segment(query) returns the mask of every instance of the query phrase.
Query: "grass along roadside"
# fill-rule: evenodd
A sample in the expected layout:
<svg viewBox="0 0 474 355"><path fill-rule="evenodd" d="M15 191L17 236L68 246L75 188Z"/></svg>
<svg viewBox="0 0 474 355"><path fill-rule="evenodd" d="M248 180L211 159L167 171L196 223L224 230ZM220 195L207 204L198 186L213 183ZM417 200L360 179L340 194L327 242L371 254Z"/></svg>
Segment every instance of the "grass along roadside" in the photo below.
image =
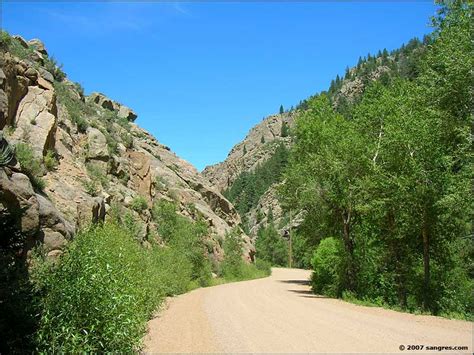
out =
<svg viewBox="0 0 474 355"><path fill-rule="evenodd" d="M134 228L130 228L118 222L92 226L78 234L58 261L51 263L38 255L33 261L32 281L35 291L35 300L39 306L36 313L36 331L30 335L35 352L136 352L140 350L147 322L160 307L166 297L178 295L203 286L212 286L224 283L263 277L270 274L270 267L267 263L247 264L242 261L239 231L234 231L228 235L224 244L226 256L219 266L217 272L218 277L213 279L211 264L205 255L201 240L206 231L198 224L179 217L166 227L168 231L163 230L167 243L165 247L152 243L152 247L144 248L133 233ZM171 206L167 206L166 212L154 210L157 218L172 211Z"/></svg>

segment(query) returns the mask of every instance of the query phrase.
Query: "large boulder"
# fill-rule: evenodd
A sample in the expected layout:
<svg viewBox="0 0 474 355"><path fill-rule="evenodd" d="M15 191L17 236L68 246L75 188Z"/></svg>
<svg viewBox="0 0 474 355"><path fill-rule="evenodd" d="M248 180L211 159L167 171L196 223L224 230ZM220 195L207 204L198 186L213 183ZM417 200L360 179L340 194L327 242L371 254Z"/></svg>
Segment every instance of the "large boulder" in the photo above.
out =
<svg viewBox="0 0 474 355"><path fill-rule="evenodd" d="M32 237L37 234L39 227L39 206L37 198L30 181L28 177L22 173L14 172L7 168L0 168L0 215L4 216L8 215L10 219L14 221L16 229L27 236Z"/></svg>
<svg viewBox="0 0 474 355"><path fill-rule="evenodd" d="M23 75L27 68L27 65L23 62L18 62L7 53L2 57L0 55L0 67L1 65L0 74L0 130L7 125L12 125L20 102L26 94L30 80Z"/></svg>
<svg viewBox="0 0 474 355"><path fill-rule="evenodd" d="M122 105L121 104L118 110L118 115L120 118L124 118L128 120L129 121L134 122L137 117L136 113L134 111L127 107Z"/></svg>
<svg viewBox="0 0 474 355"><path fill-rule="evenodd" d="M48 54L43 42L41 40L37 39L33 39L29 41L28 40L28 45L32 47L37 51L43 55L45 55L47 56Z"/></svg>
<svg viewBox="0 0 474 355"><path fill-rule="evenodd" d="M114 109L114 102L103 94L101 93L93 92L95 93L91 93L88 97L87 100L96 104L100 106L105 109L107 109L113 111Z"/></svg>
<svg viewBox="0 0 474 355"><path fill-rule="evenodd" d="M92 127L87 128L88 151L87 155L88 159L102 160L106 161L109 159L109 155L106 137L104 135L101 131Z"/></svg>
<svg viewBox="0 0 474 355"><path fill-rule="evenodd" d="M87 197L88 198L82 197L76 201L77 205L76 223L76 227L80 228L84 227L93 223L103 222L105 219L106 210L105 201L103 197L97 197L93 198Z"/></svg>
<svg viewBox="0 0 474 355"><path fill-rule="evenodd" d="M37 239L41 241L46 252L52 256L58 253L50 253L57 250L63 250L69 240L71 240L75 232L75 229L73 225L63 217L62 213L59 212L50 200L41 195L37 194L36 196L39 204L39 210L40 230Z"/></svg>
<svg viewBox="0 0 474 355"><path fill-rule="evenodd" d="M49 149L53 150L55 143L55 135L57 127L57 119L56 96L54 90L46 90L36 86L30 86L26 95L22 100L19 105L15 121L16 127L15 131L12 137L15 140L26 140L37 154L42 156L46 154Z"/></svg>

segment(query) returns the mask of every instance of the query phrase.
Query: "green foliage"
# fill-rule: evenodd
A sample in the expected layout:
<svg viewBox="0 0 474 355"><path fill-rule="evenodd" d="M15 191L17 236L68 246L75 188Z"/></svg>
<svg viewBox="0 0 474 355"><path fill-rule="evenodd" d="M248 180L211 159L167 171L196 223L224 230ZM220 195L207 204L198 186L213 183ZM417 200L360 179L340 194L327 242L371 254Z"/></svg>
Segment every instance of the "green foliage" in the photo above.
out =
<svg viewBox="0 0 474 355"><path fill-rule="evenodd" d="M36 335L39 351L54 352L132 352L137 350L145 328L145 324L164 296L186 291L189 282L190 270L184 258L172 250L158 248L144 249L122 228L112 224L107 224L103 226L91 228L79 234L71 244L57 266L51 265L37 269L35 277L37 287L44 296L42 300L43 311L41 315L40 327Z"/></svg>
<svg viewBox="0 0 474 355"><path fill-rule="evenodd" d="M269 187L280 180L283 170L287 164L289 151L284 144L279 144L276 148L274 154L266 161L255 169L254 172L244 172L240 174L230 187L224 192L224 196L230 200L235 205L241 216L243 216L251 209L257 206L258 200Z"/></svg>
<svg viewBox="0 0 474 355"><path fill-rule="evenodd" d="M287 243L279 234L271 222L265 227L261 227L258 232L256 241L255 243L257 260L263 260L268 262L274 266L287 266L288 262L288 247Z"/></svg>
<svg viewBox="0 0 474 355"><path fill-rule="evenodd" d="M126 132L124 132L121 134L121 138L123 143L125 147L130 149L131 148L133 147L133 137L130 133Z"/></svg>
<svg viewBox="0 0 474 355"><path fill-rule="evenodd" d="M163 200L161 200L154 204L152 211L153 218L157 222L159 235L170 247L180 251L191 264L192 275L192 279L197 281L201 286L205 286L209 284L211 275L211 270L210 263L205 254L207 249L204 241L205 237L208 233L207 225L202 219L194 222L176 213L176 204Z"/></svg>
<svg viewBox="0 0 474 355"><path fill-rule="evenodd" d="M284 108L282 104L279 109L279 114L283 114L284 112Z"/></svg>
<svg viewBox="0 0 474 355"><path fill-rule="evenodd" d="M8 48L11 44L13 39L11 37L6 31L2 30L1 29L0 36L0 48L7 50Z"/></svg>
<svg viewBox="0 0 474 355"><path fill-rule="evenodd" d="M244 263L242 259L242 240L240 232L237 228L233 228L231 232L226 234L223 247L225 256L223 261L221 265L221 273L224 278L231 279L233 278L238 279L242 277L243 273Z"/></svg>
<svg viewBox="0 0 474 355"><path fill-rule="evenodd" d="M97 166L91 162L87 163L86 164L86 169L88 174L92 181L95 186L104 188L108 187L109 183L109 181L106 174L104 174L104 173L99 166Z"/></svg>
<svg viewBox="0 0 474 355"><path fill-rule="evenodd" d="M340 239L338 238L329 237L322 240L317 248L315 249L312 260L313 273L312 278L312 287L315 293L336 297L341 296L343 287L344 269L345 258L344 247Z"/></svg>
<svg viewBox="0 0 474 355"><path fill-rule="evenodd" d="M117 139L106 131L107 134L103 134L106 138L107 145L109 154L112 155L114 155L118 153L118 144Z"/></svg>
<svg viewBox="0 0 474 355"><path fill-rule="evenodd" d="M437 314L468 318L472 316L473 266L472 242L469 238L472 233L472 157L471 134L473 98L471 92L473 59L470 33L471 13L465 2L454 1L444 3L435 22L436 30L429 39L411 41L400 50L380 55L389 66L392 55L399 73L386 82L368 82L364 92L349 108L350 114L342 115L333 109L331 98L341 81L336 79L332 92L314 97L306 102L307 109L297 119L295 130L296 141L280 192L286 207L306 211L305 220L296 233L295 256L302 265L307 264L307 254L319 245L312 261L314 268L324 265L342 265L336 269L324 268L315 272L315 280L333 280L314 284L316 291L328 294L360 299L366 302L413 311L422 310ZM374 67L374 56L359 62L359 69L369 75ZM323 239L332 234L332 239Z"/></svg>
<svg viewBox="0 0 474 355"><path fill-rule="evenodd" d="M77 125L78 132L85 133L89 125L88 121L84 118L93 114L94 114L93 110L84 102L75 95L72 91L69 85L64 82L55 81L54 85L58 100L58 102L66 107L67 111L72 122Z"/></svg>
<svg viewBox="0 0 474 355"><path fill-rule="evenodd" d="M287 123L286 122L282 122L281 131L280 133L281 137L288 137L289 135L289 128Z"/></svg>
<svg viewBox="0 0 474 355"><path fill-rule="evenodd" d="M3 210L0 214L0 228L1 232L0 245L0 334L2 334L0 341L0 352L5 354L14 353L18 353L33 352L34 348L33 335L37 328L37 315L39 311L37 295L33 286L29 279L28 271L28 267L24 253L27 243L27 236L19 231L17 223L19 216L15 215L15 211ZM22 211L16 211L18 214Z"/></svg>
<svg viewBox="0 0 474 355"><path fill-rule="evenodd" d="M42 177L44 173L44 170L40 160L35 155L32 148L28 144L24 143L18 143L15 147L15 153L16 157L19 162L23 172L29 177L32 184L35 189L41 191L45 188L46 184Z"/></svg>
<svg viewBox="0 0 474 355"><path fill-rule="evenodd" d="M236 227L227 234L223 243L224 251L225 255L218 271L219 276L226 281L238 281L259 278L268 276L271 272L271 266L269 262L261 260L257 260L255 264L246 263L242 258L242 240L241 233Z"/></svg>
<svg viewBox="0 0 474 355"><path fill-rule="evenodd" d="M13 162L15 158L15 154L14 147L5 142L1 146L1 135L0 138L0 167L2 166L6 166Z"/></svg>
<svg viewBox="0 0 474 355"><path fill-rule="evenodd" d="M44 156L43 161L44 165L48 171L51 171L56 169L58 165L58 161L55 152L52 150L48 150L46 155Z"/></svg>
<svg viewBox="0 0 474 355"><path fill-rule="evenodd" d="M140 213L141 212L142 212L148 208L148 204L146 199L142 196L141 195L137 195L132 201L130 207L135 211Z"/></svg>
<svg viewBox="0 0 474 355"><path fill-rule="evenodd" d="M161 176L156 176L154 182L154 187L156 191L160 191L160 192L165 190L166 189L168 185L165 179Z"/></svg>
<svg viewBox="0 0 474 355"><path fill-rule="evenodd" d="M10 51L12 54L22 60L31 59L33 52L33 48L24 48L17 39L10 36L8 32L1 30L0 42L0 46L2 49Z"/></svg>

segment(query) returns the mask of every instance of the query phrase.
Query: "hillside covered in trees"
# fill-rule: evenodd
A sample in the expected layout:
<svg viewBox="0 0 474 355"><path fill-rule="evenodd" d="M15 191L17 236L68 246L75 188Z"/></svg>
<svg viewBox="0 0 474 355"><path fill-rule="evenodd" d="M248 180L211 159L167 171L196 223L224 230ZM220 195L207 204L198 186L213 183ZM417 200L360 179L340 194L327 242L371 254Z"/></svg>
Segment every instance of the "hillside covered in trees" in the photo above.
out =
<svg viewBox="0 0 474 355"><path fill-rule="evenodd" d="M295 261L299 267L314 267L313 283L315 292L340 297L355 298L412 311L423 310L438 314L471 317L473 304L472 163L472 84L473 52L471 36L471 6L459 0L442 5L433 23L436 30L422 42L414 42L390 55L405 58L403 68L370 82L356 99L340 101L346 82L336 78L329 91L308 99L296 120L293 146L280 190L281 200L286 207L305 211L305 218L295 234L293 248ZM384 51L381 56L366 58L347 78L379 61L389 61Z"/></svg>

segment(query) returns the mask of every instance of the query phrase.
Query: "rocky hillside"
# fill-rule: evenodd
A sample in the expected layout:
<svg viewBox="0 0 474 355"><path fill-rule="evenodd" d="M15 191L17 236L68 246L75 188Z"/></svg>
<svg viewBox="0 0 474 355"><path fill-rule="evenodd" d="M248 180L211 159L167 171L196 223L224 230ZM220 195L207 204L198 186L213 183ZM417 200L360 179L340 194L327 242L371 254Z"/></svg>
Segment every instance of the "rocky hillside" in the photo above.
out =
<svg viewBox="0 0 474 355"><path fill-rule="evenodd" d="M242 172L248 171L252 171L259 165L269 159L273 154L279 142L283 142L286 146L290 144L289 128L293 125L295 115L294 112L287 112L282 114L272 115L262 120L263 121L252 128L242 142L235 145L229 153L225 161L205 168L202 173L218 190L222 192L228 189Z"/></svg>
<svg viewBox="0 0 474 355"><path fill-rule="evenodd" d="M108 219L114 214L124 219L129 219L137 225L137 236L145 245L152 238L159 242L160 237L151 215L152 203L161 199L175 202L180 214L191 219L204 219L209 226L208 251L218 259L222 258L222 240L230 229L241 224L241 220L233 205L203 176L189 163L181 159L147 132L133 122L138 117L131 109L97 92L85 97L80 85L69 80L48 53L42 42L36 39L27 41L18 36L11 37L2 32L0 58L0 127L2 131L0 146L0 220L3 229L11 231L11 236L26 236L26 241L9 241L19 243L24 254L40 241L49 256L59 255L67 243L83 225ZM253 248L248 237L243 234L246 256L250 259Z"/></svg>

